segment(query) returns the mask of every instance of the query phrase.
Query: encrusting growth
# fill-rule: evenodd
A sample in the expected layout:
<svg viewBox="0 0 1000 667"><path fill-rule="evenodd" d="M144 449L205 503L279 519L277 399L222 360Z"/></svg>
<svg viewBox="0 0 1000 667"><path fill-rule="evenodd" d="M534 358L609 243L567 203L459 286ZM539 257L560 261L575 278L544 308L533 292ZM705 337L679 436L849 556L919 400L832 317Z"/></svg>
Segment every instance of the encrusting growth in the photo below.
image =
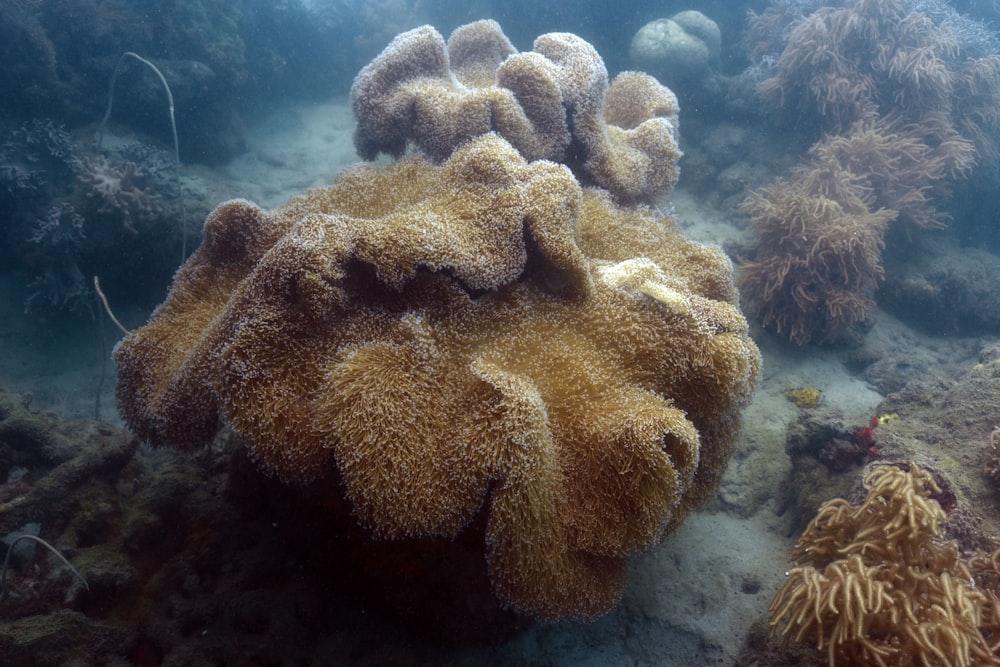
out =
<svg viewBox="0 0 1000 667"><path fill-rule="evenodd" d="M948 667L1000 664L984 633L996 638L995 594L984 594L975 581L997 580L996 553L992 556L978 552L968 561L962 559L956 542L943 541L941 524L947 516L934 496L942 492L931 474L911 464L877 465L866 477L867 496L859 507L837 498L826 503L806 529L792 553L795 565L771 605L771 629L788 640L814 639L818 648L827 650L829 665L942 665Z"/></svg>
<svg viewBox="0 0 1000 667"><path fill-rule="evenodd" d="M310 190L271 212L239 199L221 204L206 220L203 244L179 271L170 294L147 325L129 334L116 349L119 403L132 430L154 444L192 448L210 441L224 418L240 436L260 468L288 483L304 484L337 473L327 493L347 496L359 523L380 538L454 537L480 517L485 518L485 556L494 590L504 604L541 618L592 618L610 609L621 596L628 556L671 533L690 509L714 493L735 441L740 412L756 384L760 358L739 309L729 261L719 249L686 241L669 218L621 205L605 190L581 187L570 168L550 161L528 161L507 138L488 131L470 138L440 160L412 154L383 169L362 164L344 171L331 187ZM508 49L498 36L489 43L462 75L478 81ZM616 94L633 102L642 98L642 81L626 79ZM360 80L400 75L375 68L364 72ZM435 57L399 62L421 69Z"/></svg>

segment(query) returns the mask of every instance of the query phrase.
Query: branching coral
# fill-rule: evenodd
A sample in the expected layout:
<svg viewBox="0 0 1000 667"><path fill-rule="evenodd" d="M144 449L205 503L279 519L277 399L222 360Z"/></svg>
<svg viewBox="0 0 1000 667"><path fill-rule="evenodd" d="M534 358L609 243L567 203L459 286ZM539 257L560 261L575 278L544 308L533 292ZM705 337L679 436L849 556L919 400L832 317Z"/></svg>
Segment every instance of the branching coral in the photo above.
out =
<svg viewBox="0 0 1000 667"><path fill-rule="evenodd" d="M44 219L37 220L29 240L41 250L40 256L47 260L43 269L28 286L29 294L25 302L25 312L35 311L40 307L48 307L75 312L92 312L92 296L79 265L77 257L85 238L85 220L77 213L72 205L66 202L51 205Z"/></svg>
<svg viewBox="0 0 1000 667"><path fill-rule="evenodd" d="M23 124L12 133L12 143L3 145L5 150L10 147L16 152L20 149L30 162L39 167L61 173L77 172L81 165L74 142L63 124L49 118L36 118Z"/></svg>
<svg viewBox="0 0 1000 667"><path fill-rule="evenodd" d="M517 53L495 21L479 21L458 28L447 41L433 28L425 26L399 35L355 80L351 94L354 111L359 121L354 140L359 153L368 160L383 152L400 157L411 142L435 162L446 159L456 147L473 138L495 130L528 159L547 159L568 164L582 183L599 185L623 202L649 201L671 190L678 178L677 101L673 93L647 74L624 72L609 84L603 60L590 44L569 33L548 33L536 39L533 52Z"/></svg>
<svg viewBox="0 0 1000 667"><path fill-rule="evenodd" d="M148 441L193 447L209 440L224 414L261 467L288 482L306 482L337 470L359 521L379 537L455 536L486 508L486 556L494 588L503 602L543 618L592 617L609 609L620 596L627 556L670 533L689 509L714 491L734 441L739 412L754 385L760 357L738 312L728 262L721 251L685 241L669 219L616 205L602 190L582 189L565 166L527 161L499 135L487 134L467 142L438 167L414 155L384 169L363 165L343 173L332 187L310 191L270 213L241 200L222 204L206 221L204 244L179 271L171 294L148 325L130 334L117 349L119 402L131 428Z"/></svg>
<svg viewBox="0 0 1000 667"><path fill-rule="evenodd" d="M85 221L75 210L73 206L65 201L51 205L44 218L37 221L29 238L32 243L48 247L58 252L68 252L78 247L85 237Z"/></svg>
<svg viewBox="0 0 1000 667"><path fill-rule="evenodd" d="M17 129L9 133L0 144L0 205L6 205L42 194L52 176L70 176L79 170L81 163L70 135L63 125L52 120L36 118L24 123Z"/></svg>
<svg viewBox="0 0 1000 667"><path fill-rule="evenodd" d="M961 558L956 542L943 542L941 524L947 516L933 496L942 493L931 474L912 464L876 466L864 479L868 492L863 504L855 506L839 498L825 503L801 537L792 554L795 565L771 606L771 633L780 632L786 640L816 639L818 649L826 649L830 665L936 665L963 667L974 664L1000 664L980 629L987 596L976 587L970 564ZM985 619L995 628L996 622Z"/></svg>

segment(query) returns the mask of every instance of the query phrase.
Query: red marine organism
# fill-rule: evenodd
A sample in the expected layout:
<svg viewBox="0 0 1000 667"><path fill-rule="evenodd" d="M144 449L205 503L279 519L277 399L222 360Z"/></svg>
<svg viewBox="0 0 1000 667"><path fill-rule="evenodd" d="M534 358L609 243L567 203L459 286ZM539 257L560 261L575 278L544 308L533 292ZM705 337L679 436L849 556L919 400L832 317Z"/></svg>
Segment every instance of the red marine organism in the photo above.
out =
<svg viewBox="0 0 1000 667"><path fill-rule="evenodd" d="M872 417L869 422L869 425L861 428L856 431L853 438L854 443L860 447L866 449L871 460L878 458L880 451L875 440L874 434L874 430L880 423L878 417Z"/></svg>

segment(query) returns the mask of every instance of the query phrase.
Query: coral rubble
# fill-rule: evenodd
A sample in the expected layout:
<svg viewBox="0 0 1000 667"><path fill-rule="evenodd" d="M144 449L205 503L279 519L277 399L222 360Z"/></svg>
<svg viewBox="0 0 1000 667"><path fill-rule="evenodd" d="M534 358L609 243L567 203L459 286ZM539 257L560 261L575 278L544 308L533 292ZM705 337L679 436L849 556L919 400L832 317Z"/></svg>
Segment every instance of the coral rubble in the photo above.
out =
<svg viewBox="0 0 1000 667"><path fill-rule="evenodd" d="M1000 271L1000 256L982 247L972 247L966 242L967 237L954 230L950 235L921 239L921 252L886 253L886 278L879 290L879 305L917 329L937 335L991 335L1000 330L1000 293L996 288L996 276Z"/></svg>

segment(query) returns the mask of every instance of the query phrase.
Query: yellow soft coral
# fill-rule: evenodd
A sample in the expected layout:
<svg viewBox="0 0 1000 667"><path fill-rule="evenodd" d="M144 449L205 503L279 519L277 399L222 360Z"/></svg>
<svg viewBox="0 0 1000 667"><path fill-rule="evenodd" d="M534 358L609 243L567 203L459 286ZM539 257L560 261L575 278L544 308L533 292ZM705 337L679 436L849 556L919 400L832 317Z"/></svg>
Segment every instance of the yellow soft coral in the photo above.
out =
<svg viewBox="0 0 1000 667"><path fill-rule="evenodd" d="M785 393L786 398L800 408L812 408L818 405L822 397L822 392L818 389L814 387L801 387L788 390Z"/></svg>
<svg viewBox="0 0 1000 667"><path fill-rule="evenodd" d="M650 545L676 527L687 511L714 491L735 439L739 413L755 383L760 358L737 308L729 261L719 250L685 241L671 222L644 209L621 209L603 191L580 188L568 168L548 162L527 163L503 138L489 133L463 146L439 167L413 156L384 169L363 165L348 171L331 187L310 191L269 213L243 200L224 203L207 219L204 244L180 270L170 295L146 326L130 334L117 349L119 401L130 426L148 441L193 447L209 440L224 414L261 467L288 482L307 482L336 468L360 522L381 537L454 536L487 506L486 555L494 588L505 603L544 618L593 617L609 609L621 595L627 555Z"/></svg>
<svg viewBox="0 0 1000 667"><path fill-rule="evenodd" d="M942 493L932 474L913 464L877 465L866 477L867 498L857 507L839 498L825 503L803 534L792 555L796 565L771 605L771 628L787 640L815 639L818 649L826 649L830 665L942 665L950 667L1000 663L981 632L982 612L988 598L976 588L972 573L985 577L987 568L974 559L973 566L961 558L957 543L942 541L941 524L947 516L934 496ZM985 624L992 630L996 624L989 618Z"/></svg>

